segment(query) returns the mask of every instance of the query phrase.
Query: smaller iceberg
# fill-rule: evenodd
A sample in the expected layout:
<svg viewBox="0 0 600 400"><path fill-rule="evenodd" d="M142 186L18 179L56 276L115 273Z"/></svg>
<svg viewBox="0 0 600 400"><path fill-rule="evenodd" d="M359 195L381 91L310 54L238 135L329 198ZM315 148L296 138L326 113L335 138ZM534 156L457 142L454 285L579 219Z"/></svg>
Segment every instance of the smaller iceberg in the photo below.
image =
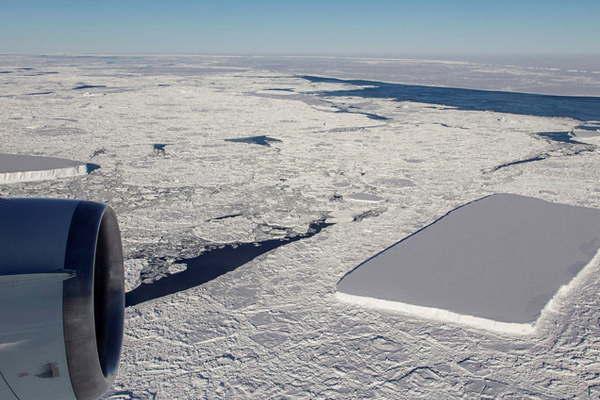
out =
<svg viewBox="0 0 600 400"><path fill-rule="evenodd" d="M87 164L82 162L52 157L9 154L0 153L0 184L28 182L55 179L83 175L87 174L93 170L99 167L94 164Z"/></svg>

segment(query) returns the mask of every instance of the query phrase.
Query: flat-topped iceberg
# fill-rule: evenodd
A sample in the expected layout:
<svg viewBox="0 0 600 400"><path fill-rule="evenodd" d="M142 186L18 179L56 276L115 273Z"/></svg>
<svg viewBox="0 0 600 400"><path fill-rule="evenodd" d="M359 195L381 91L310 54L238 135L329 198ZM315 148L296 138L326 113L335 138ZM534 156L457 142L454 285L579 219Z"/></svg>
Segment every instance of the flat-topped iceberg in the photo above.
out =
<svg viewBox="0 0 600 400"><path fill-rule="evenodd" d="M0 153L0 184L37 181L84 175L97 166L77 161L51 157L8 154Z"/></svg>
<svg viewBox="0 0 600 400"><path fill-rule="evenodd" d="M532 333L543 310L564 285L561 294L577 274L594 259L600 247L600 210L552 203L537 199L509 194L497 194L480 199L457 208L425 227L369 259L344 276L338 284L338 299L364 305L400 311L419 316L468 324L487 329L512 333Z"/></svg>

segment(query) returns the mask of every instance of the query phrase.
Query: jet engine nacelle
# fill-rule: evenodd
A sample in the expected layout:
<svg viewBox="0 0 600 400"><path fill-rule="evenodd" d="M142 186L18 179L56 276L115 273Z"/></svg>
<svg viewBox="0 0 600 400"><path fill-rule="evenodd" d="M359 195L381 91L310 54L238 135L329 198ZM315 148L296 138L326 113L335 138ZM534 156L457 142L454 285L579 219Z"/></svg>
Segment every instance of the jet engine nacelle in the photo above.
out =
<svg viewBox="0 0 600 400"><path fill-rule="evenodd" d="M119 229L114 211L106 205L85 201L41 199L0 199L0 400L50 399L55 400L92 400L103 394L110 386L118 368L123 332L124 307L123 256Z"/></svg>

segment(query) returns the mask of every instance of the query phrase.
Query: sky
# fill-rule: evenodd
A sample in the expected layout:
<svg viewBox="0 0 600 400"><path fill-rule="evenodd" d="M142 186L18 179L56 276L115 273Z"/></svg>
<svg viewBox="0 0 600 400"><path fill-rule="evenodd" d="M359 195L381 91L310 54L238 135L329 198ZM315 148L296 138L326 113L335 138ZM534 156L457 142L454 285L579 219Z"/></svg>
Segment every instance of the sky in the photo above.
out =
<svg viewBox="0 0 600 400"><path fill-rule="evenodd" d="M2 0L0 7L0 53L49 54L182 54L342 55L381 56L424 55L500 55L505 54L600 55L600 0L415 0L411 1L371 0L229 0L213 1L153 0L52 1Z"/></svg>

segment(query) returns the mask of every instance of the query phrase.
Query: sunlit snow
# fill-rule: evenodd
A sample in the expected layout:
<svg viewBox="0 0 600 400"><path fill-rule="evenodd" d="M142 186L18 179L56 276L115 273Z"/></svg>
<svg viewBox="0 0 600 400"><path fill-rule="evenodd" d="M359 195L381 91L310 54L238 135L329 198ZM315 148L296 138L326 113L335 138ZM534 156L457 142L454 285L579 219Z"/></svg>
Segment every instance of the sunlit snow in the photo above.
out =
<svg viewBox="0 0 600 400"><path fill-rule="evenodd" d="M355 266L462 204L495 193L509 193L577 207L600 208L600 163L599 152L600 68L574 73L560 66L555 69L473 62L405 60L191 56L144 56L35 57L0 56L0 141L3 153L50 156L102 166L92 173L68 178L0 185L0 197L34 196L80 198L108 202L117 212L122 232L127 269L127 287L147 299L128 308L122 365L109 399L292 398L380 399L385 398L524 398L547 399L598 396L600 267L593 259L572 282L564 298L551 304L530 335L514 335L466 325L349 304L338 299L336 285ZM184 285L186 275L195 279L204 259L263 243L283 244L264 252L249 252L248 262L234 267L219 264L220 272ZM270 146L235 142L226 139L264 138ZM314 222L333 223L312 236L307 233ZM157 296L144 289L162 281ZM525 95L521 91L555 96Z"/></svg>

